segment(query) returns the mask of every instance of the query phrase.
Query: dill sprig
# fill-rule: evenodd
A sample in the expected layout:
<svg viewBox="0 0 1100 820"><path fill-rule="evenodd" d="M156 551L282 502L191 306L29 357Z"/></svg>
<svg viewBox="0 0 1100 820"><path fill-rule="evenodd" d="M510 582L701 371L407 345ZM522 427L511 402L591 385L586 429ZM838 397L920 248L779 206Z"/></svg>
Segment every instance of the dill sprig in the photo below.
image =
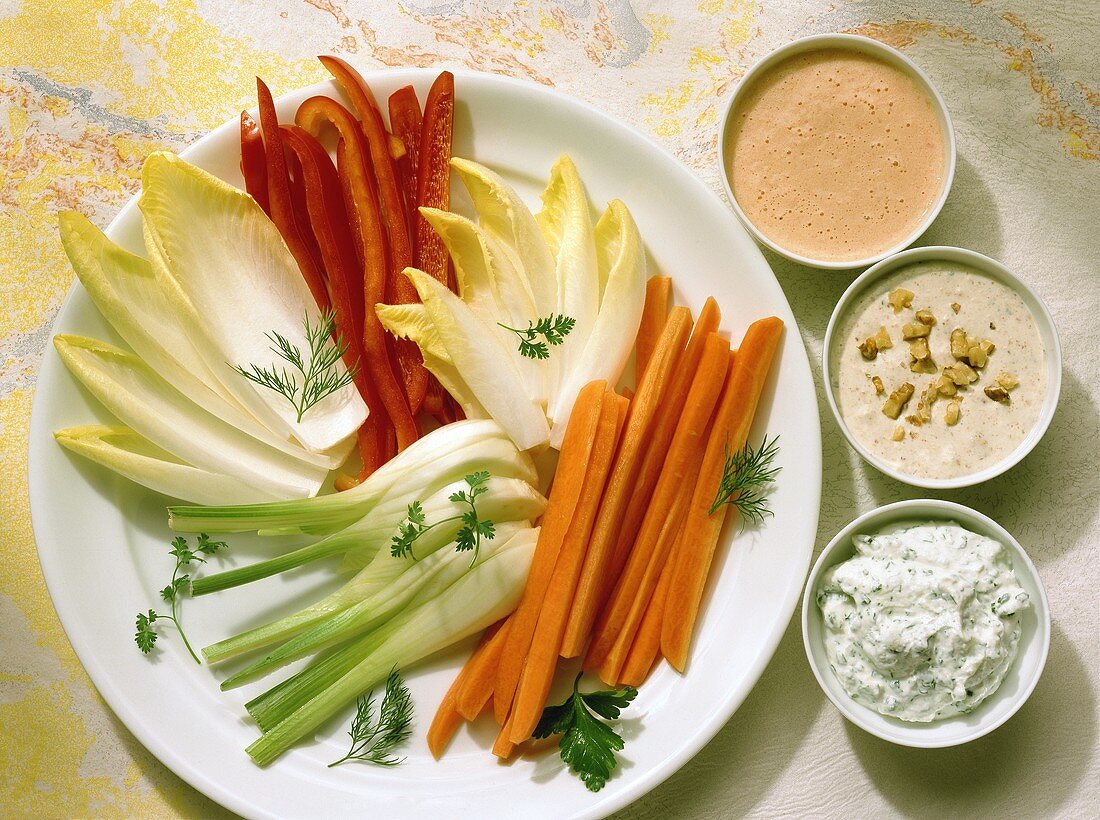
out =
<svg viewBox="0 0 1100 820"><path fill-rule="evenodd" d="M196 562L205 564L206 558L227 547L225 542L211 540L207 533L199 533L195 548L189 547L186 540L182 536L174 538L170 552L176 559L176 563L171 582L160 591L162 599L171 605L170 614L161 614L152 609L145 613L139 612L136 617L136 625L135 642L142 653L147 654L151 651L159 636L154 626L156 621L163 620L173 622L188 651L197 664L201 662L188 640L181 623L178 611L179 598L182 594L189 593L191 588L191 578L189 574L181 574L181 570Z"/></svg>
<svg viewBox="0 0 1100 820"><path fill-rule="evenodd" d="M358 365L349 370L336 367L349 347L341 334L332 342L336 329L334 311L323 311L317 324L312 324L307 312L304 324L309 353L307 362L299 348L276 330L265 334L272 343L271 350L293 368L262 368L254 363L248 365L248 369L240 365L233 365L234 369L248 380L283 395L293 405L300 423L305 413L325 398L351 383L357 374Z"/></svg>
<svg viewBox="0 0 1100 820"><path fill-rule="evenodd" d="M393 756L393 750L409 738L413 714L413 705L410 692L396 668L391 671L387 680L380 707L375 715L375 694L373 690L365 696L357 698L357 710L350 729L351 748L344 757L329 764L330 768L351 760L355 760L388 767L399 765L405 758Z"/></svg>
<svg viewBox="0 0 1100 820"><path fill-rule="evenodd" d="M421 502L417 500L408 505L405 521L400 524L397 533L392 538L391 555L398 558L407 556L416 560L412 550L415 543L421 536L438 526L453 521L461 521L462 525L455 535L456 552L473 551L470 566L476 564L482 538L493 538L495 534L495 524L491 519L480 520L476 507L476 499L489 490L486 484L490 476L487 471L480 471L464 476L468 489L457 491L448 496L451 502L468 506L461 514L442 519L432 524L426 524L425 516Z"/></svg>
<svg viewBox="0 0 1100 820"><path fill-rule="evenodd" d="M736 453L727 452L723 472L717 493L709 511L711 515L724 504L730 504L738 510L744 521L759 524L772 513L768 505L767 491L782 468L772 466L778 451L779 436L769 440L766 435L756 450L748 443Z"/></svg>
<svg viewBox="0 0 1100 820"><path fill-rule="evenodd" d="M549 346L556 346L561 344L575 326L576 320L568 316L552 314L536 321L529 321L527 328L514 328L499 322L499 326L519 336L519 351L522 357L536 359L547 359L549 355ZM541 335L543 341L538 341Z"/></svg>

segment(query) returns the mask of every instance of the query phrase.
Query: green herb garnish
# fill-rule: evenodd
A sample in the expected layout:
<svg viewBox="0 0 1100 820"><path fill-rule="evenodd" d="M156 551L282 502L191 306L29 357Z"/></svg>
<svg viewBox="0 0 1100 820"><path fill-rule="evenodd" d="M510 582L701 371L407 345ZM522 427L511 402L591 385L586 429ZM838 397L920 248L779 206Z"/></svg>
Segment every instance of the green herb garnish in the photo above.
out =
<svg viewBox="0 0 1100 820"><path fill-rule="evenodd" d="M388 677L378 713L375 716L375 694L373 690L367 695L357 698L357 711L350 730L351 748L344 757L329 764L330 768L352 760L388 767L399 765L405 759L393 756L393 750L409 737L413 713L413 705L410 692L399 673L395 668Z"/></svg>
<svg viewBox="0 0 1100 820"><path fill-rule="evenodd" d="M527 328L521 329L498 323L499 326L519 336L519 351L522 357L535 359L547 359L549 355L549 346L559 346L576 325L576 319L566 316L552 314L536 321L529 321Z"/></svg>
<svg viewBox="0 0 1100 820"><path fill-rule="evenodd" d="M559 749L561 758L582 781L589 790L595 792L601 790L617 764L615 752L623 750L625 744L621 736L599 717L615 721L623 709L637 696L637 689L627 686L617 689L582 694L578 689L582 673L575 680L572 694L564 703L546 708L533 734L534 738L543 738L560 733Z"/></svg>
<svg viewBox="0 0 1100 820"><path fill-rule="evenodd" d="M461 490L451 494L448 499L453 503L466 505L468 509L459 515L449 517L427 525L421 501L415 501L408 505L405 521L399 525L398 533L393 536L391 546L391 555L398 558L407 556L415 559L412 549L416 541L423 535L436 527L448 522L461 521L462 525L455 535L456 552L473 551L470 566L476 564L482 538L492 539L496 533L493 520L479 518L476 506L476 499L489 490L486 484L490 476L487 471L479 471L463 477L470 490Z"/></svg>
<svg viewBox="0 0 1100 820"><path fill-rule="evenodd" d="M196 662L201 664L201 661L191 646L180 621L178 609L179 597L191 590L191 578L189 574L180 574L182 569L195 562L206 563L206 557L214 554L219 550L228 548L225 542L211 540L207 533L199 533L194 549L190 548L184 537L177 537L173 540L170 553L177 559L171 582L160 593L163 600L171 605L170 614L161 614L152 609L145 613L138 613L136 617L136 627L135 642L142 653L147 654L151 651L159 636L154 626L155 622L159 620L171 621L179 633L188 651Z"/></svg>
<svg viewBox="0 0 1100 820"><path fill-rule="evenodd" d="M781 468L772 466L778 451L778 435L769 442L766 436L755 451L748 443L736 453L727 453L719 489L709 511L711 515L726 503L734 506L740 513L743 520L758 524L773 513L768 506L767 487L773 483Z"/></svg>
<svg viewBox="0 0 1100 820"><path fill-rule="evenodd" d="M275 331L265 334L272 343L271 351L290 364L293 370L284 367L278 371L274 365L269 369L251 363L247 368L234 364L234 369L248 380L283 395L293 405L300 423L307 411L324 399L351 383L357 374L358 366L348 370L336 367L348 349L348 344L340 334L331 342L336 330L335 315L332 311L322 311L318 324L312 325L307 312L304 324L309 351L308 362L303 358L302 351L281 334Z"/></svg>

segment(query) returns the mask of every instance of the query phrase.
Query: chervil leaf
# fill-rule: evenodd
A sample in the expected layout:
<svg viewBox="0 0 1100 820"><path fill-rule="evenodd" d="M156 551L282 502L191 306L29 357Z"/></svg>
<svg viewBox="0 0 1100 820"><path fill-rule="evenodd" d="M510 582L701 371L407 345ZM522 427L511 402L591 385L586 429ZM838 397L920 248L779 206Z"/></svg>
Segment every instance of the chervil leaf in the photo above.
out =
<svg viewBox="0 0 1100 820"><path fill-rule="evenodd" d="M425 517L421 503L416 501L409 505L405 521L398 525L398 531L391 539L391 556L396 557L410 556L415 560L412 550L417 539L438 525L459 520L462 524L455 536L455 549L460 552L473 551L470 567L476 563L482 538L491 538L495 536L495 524L490 520L480 520L476 506L476 499L489 490L486 485L490 477L489 471L477 471L463 477L468 489L455 491L448 497L451 503L469 507L458 514L435 522L429 525L425 523Z"/></svg>
<svg viewBox="0 0 1100 820"><path fill-rule="evenodd" d="M138 613L136 617L136 626L135 641L138 647L143 654L148 654L151 650L156 642L158 635L152 625L157 619L157 613L150 609L147 614Z"/></svg>
<svg viewBox="0 0 1100 820"><path fill-rule="evenodd" d="M561 758L592 792L601 790L617 764L615 753L624 749L624 742L620 735L596 716L612 719L618 718L621 709L626 707L637 695L637 690L631 687L585 694L578 691L581 674L577 675L572 696L562 704L545 708L533 737L541 738L560 733L559 749Z"/></svg>
<svg viewBox="0 0 1100 820"><path fill-rule="evenodd" d="M576 324L573 318L561 315L556 316L552 315L528 322L528 328L514 328L498 322L498 325L516 335L519 340L519 352L521 356L534 359L546 359L550 356L549 345L559 346Z"/></svg>
<svg viewBox="0 0 1100 820"><path fill-rule="evenodd" d="M197 540L196 551L203 553L205 555L213 555L223 549L228 549L228 543L221 541L212 541L207 533L199 533Z"/></svg>
<svg viewBox="0 0 1100 820"><path fill-rule="evenodd" d="M421 502L418 500L413 502L408 506L407 513L407 517L408 521L414 524L423 524L425 520L423 509Z"/></svg>

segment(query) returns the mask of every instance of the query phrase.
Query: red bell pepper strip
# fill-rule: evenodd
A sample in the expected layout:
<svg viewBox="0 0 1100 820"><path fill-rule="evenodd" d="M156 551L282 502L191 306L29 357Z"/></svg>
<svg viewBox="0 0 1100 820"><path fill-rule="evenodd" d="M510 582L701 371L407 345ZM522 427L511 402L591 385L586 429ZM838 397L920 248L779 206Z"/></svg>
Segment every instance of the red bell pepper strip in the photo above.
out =
<svg viewBox="0 0 1100 820"><path fill-rule="evenodd" d="M391 131L403 142L406 151L405 162L398 164L403 176L402 187L404 192L410 232L415 241L415 225L420 139L422 127L422 115L420 106L413 86L409 85L396 90L389 98L388 102Z"/></svg>
<svg viewBox="0 0 1100 820"><path fill-rule="evenodd" d="M384 301L388 269L387 236L371 167L369 149L358 122L347 109L331 98L315 96L302 103L296 114L296 123L315 136L328 124L335 126L343 142L343 162L337 170L346 196L353 204L363 261L364 325L363 344L364 364L372 378L382 406L394 427L398 451L402 450L419 437L419 431L401 386L394 375L387 349L387 335L374 309L375 305ZM372 407L372 415L377 414L381 408Z"/></svg>
<svg viewBox="0 0 1100 820"><path fill-rule="evenodd" d="M267 183L266 157L262 133L259 124L247 111L242 111L240 119L241 153L240 167L245 185L245 189L256 201L265 213L270 214Z"/></svg>
<svg viewBox="0 0 1100 820"><path fill-rule="evenodd" d="M359 73L343 59L333 56L322 56L318 59L334 77L350 99L360 119L362 131L369 147L382 214L389 239L389 273L382 301L399 304L420 302L417 291L403 273L414 261L406 210L390 145L390 137L373 94ZM421 354L416 344L402 338L395 343L396 358L409 406L414 416L419 411L427 388L428 372L423 366Z"/></svg>
<svg viewBox="0 0 1100 820"><path fill-rule="evenodd" d="M431 87L425 102L418 162L417 208L426 207L450 210L450 165L452 145L455 98L453 74L444 70L437 78ZM416 266L455 291L455 284L446 247L423 216L418 213L416 217Z"/></svg>
<svg viewBox="0 0 1100 820"><path fill-rule="evenodd" d="M335 307L324 259L321 254L311 221L306 200L307 197L299 159L280 136L288 173L288 178L294 222L297 227L309 255L325 280L331 305Z"/></svg>
<svg viewBox="0 0 1100 820"><path fill-rule="evenodd" d="M324 311L330 309L331 305L324 274L319 262L312 254L301 228L296 222L286 159L279 131L278 117L270 91L261 79L257 77L257 86L261 126L266 145L266 163L270 217L279 230L296 261L319 308Z"/></svg>

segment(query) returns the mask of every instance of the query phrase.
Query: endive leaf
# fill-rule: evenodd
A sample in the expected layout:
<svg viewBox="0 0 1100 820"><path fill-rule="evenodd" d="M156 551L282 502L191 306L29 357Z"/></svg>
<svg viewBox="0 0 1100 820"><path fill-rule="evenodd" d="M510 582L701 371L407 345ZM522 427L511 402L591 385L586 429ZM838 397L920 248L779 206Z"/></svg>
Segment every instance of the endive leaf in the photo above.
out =
<svg viewBox="0 0 1100 820"><path fill-rule="evenodd" d="M123 249L111 241L83 215L72 211L58 213L61 240L75 273L103 316L143 361L181 392L219 418L278 450L308 463L332 469L340 466L348 453L312 453L289 439L272 432L236 402L210 370L180 325L180 314L173 309L164 289L158 286L154 272L148 261Z"/></svg>
<svg viewBox="0 0 1100 820"><path fill-rule="evenodd" d="M550 413L553 425L551 445L559 448L573 406L582 387L592 380L604 380L611 386L617 382L633 347L641 319L645 296L646 263L645 252L638 230L626 206L620 200L613 200L599 220L595 232L595 241L602 278L606 281L606 292L594 325L581 354L570 371L566 373L554 398Z"/></svg>
<svg viewBox="0 0 1100 820"><path fill-rule="evenodd" d="M133 430L183 462L207 471L235 477L280 498L298 498L316 494L328 473L326 469L305 464L263 444L214 416L182 395L136 356L106 343L83 337L60 335L54 338L55 346L68 369L107 409Z"/></svg>
<svg viewBox="0 0 1100 820"><path fill-rule="evenodd" d="M206 363L238 401L266 424L273 415L286 431L310 450L321 451L343 443L366 419L366 408L353 385L348 385L319 402L298 423L293 405L275 392L255 386L233 371L232 365L281 366L265 334L279 332L300 349L308 350L303 324L307 315L315 326L319 315L309 290L275 226L250 196L165 151L150 154L143 167L140 206L143 214L150 262L176 282L193 310L185 327Z"/></svg>
<svg viewBox="0 0 1100 820"><path fill-rule="evenodd" d="M222 503L254 503L279 499L278 495L249 485L234 477L197 468L184 463L125 426L87 425L55 431L55 439L65 448L107 468L130 480L170 497L201 504Z"/></svg>
<svg viewBox="0 0 1100 820"><path fill-rule="evenodd" d="M407 267L404 272L414 284L450 359L458 369L471 392L490 415L507 433L522 451L543 447L549 441L549 430L543 409L528 397L511 351L503 346L494 334L488 333L467 305L444 286L423 272Z"/></svg>

